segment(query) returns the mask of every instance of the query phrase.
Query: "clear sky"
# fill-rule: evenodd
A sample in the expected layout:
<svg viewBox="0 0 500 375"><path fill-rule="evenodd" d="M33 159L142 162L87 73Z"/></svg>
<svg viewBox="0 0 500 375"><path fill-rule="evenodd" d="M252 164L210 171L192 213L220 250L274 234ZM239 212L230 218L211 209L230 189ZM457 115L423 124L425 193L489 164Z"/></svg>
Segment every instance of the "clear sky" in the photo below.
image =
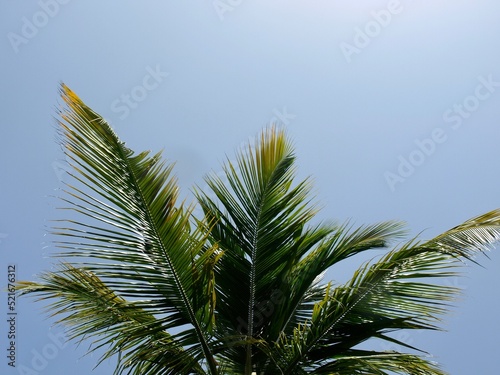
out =
<svg viewBox="0 0 500 375"><path fill-rule="evenodd" d="M49 220L62 217L53 198L65 176L53 118L58 102L58 84L64 82L113 125L119 136L135 149L163 150L168 160L177 161L176 171L187 198L191 185L202 184L202 176L209 171L220 172L220 161L274 120L284 124L295 142L300 176L313 175L317 196L324 206L320 217L343 221L349 218L359 225L393 218L407 221L413 233L429 238L474 216L499 207L500 176L497 165L500 155L500 4L499 0L387 1L309 1L219 0L193 1L67 0L0 1L0 273L2 289L7 283L8 265L16 265L17 279L33 279L36 273L51 268L47 256L55 251L44 236ZM479 260L484 267L467 266L464 278L445 281L464 288L465 294L445 321L446 333L409 333L397 338L430 351L449 373L458 375L498 373L500 322L500 248ZM97 357L82 357L89 343L61 345L61 332L42 311L42 305L25 299L16 301L17 369L7 366L7 296L2 294L0 313L1 374L90 374ZM92 374L111 374L113 363L105 363ZM341 270L330 278L345 278L347 270Z"/></svg>

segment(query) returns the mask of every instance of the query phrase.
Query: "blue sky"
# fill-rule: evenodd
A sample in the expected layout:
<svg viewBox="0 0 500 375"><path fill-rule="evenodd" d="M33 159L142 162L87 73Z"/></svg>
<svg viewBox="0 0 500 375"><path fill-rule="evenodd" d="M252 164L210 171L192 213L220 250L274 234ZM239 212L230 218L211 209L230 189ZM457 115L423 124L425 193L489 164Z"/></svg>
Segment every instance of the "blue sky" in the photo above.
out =
<svg viewBox="0 0 500 375"><path fill-rule="evenodd" d="M343 221L349 218L359 224L391 219L406 220L413 233L429 238L474 216L499 207L500 176L497 169L500 116L500 3L494 0L421 2L405 0L377 1L276 1L214 0L186 2L42 0L0 3L0 111L0 213L1 285L6 286L8 265L16 264L17 279L33 279L34 274L52 267L47 256L55 251L44 237L49 220L61 217L53 198L65 177L62 155L57 143L53 117L58 103L58 84L64 82L111 123L121 138L134 149L164 150L165 158L177 162L176 172L187 197L192 184L201 184L204 173L221 171L220 162L272 121L282 121L295 143L300 176L313 175L318 200L324 204L320 217ZM412 333L399 338L430 351L451 375L492 374L497 370L500 302L500 256L493 250L489 259L480 258L482 267L466 267L464 278L448 280L449 284L464 287L464 295L443 325L447 333ZM62 345L61 332L42 311L42 305L25 299L17 300L17 369L10 369L2 355L1 374L90 374L97 357L82 357L89 343ZM7 346L6 297L2 299L1 347ZM98 367L92 374L111 374L113 362ZM339 280L347 275L347 269L342 274L328 275Z"/></svg>

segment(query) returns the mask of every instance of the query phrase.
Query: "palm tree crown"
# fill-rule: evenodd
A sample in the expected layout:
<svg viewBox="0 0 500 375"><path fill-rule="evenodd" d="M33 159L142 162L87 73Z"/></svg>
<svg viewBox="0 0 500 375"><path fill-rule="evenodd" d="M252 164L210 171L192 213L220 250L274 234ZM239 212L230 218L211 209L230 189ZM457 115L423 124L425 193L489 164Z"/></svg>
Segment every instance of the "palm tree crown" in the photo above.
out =
<svg viewBox="0 0 500 375"><path fill-rule="evenodd" d="M500 210L495 210L467 221L430 240L404 239L405 225L392 221L358 227L348 224L313 223L317 208L311 198L310 180L295 182L293 147L283 130L275 126L265 129L253 146L242 150L235 161L224 165L225 179L212 175L206 178L211 194L196 188L194 194L203 214L195 218L193 206L178 201L179 190L170 165L164 164L159 154L135 153L125 146L102 118L88 107L66 86L62 84L61 93L66 104L60 114L61 142L72 167L72 184L66 184L61 201L81 219L61 220L53 229L60 252L57 256L65 259L55 271L42 274L39 282L20 282L19 288L23 294L34 294L41 300L49 300L48 308L67 328L71 339L92 339L92 350L103 349L102 361L117 354L116 374L339 374L446 374L429 357L391 336L390 332L407 329L439 329L440 318L459 290L436 282L436 278L455 275L459 266L496 242L500 236ZM397 244L380 258L362 264L345 284L322 283L322 275L338 262L371 249L386 247ZM359 345L371 339L384 340L405 346L409 353L362 349Z"/></svg>

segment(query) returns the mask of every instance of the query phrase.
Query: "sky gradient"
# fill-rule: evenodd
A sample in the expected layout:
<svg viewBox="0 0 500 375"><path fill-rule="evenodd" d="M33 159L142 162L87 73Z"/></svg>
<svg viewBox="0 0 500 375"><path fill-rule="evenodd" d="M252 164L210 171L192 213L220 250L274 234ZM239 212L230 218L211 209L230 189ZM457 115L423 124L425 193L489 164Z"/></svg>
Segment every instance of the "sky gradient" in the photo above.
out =
<svg viewBox="0 0 500 375"><path fill-rule="evenodd" d="M470 218L499 207L500 176L496 163L500 158L500 3L494 0L421 2L405 0L344 2L334 1L273 1L213 0L189 2L39 0L41 1L0 1L0 108L2 115L0 122L0 285L7 286L8 265L16 265L16 279L33 279L35 274L51 268L50 254L56 251L44 236L51 220L63 217L54 198L67 177L62 153L56 142L55 110L60 103L57 86L63 81L111 124L121 138L134 150L164 150L164 157L177 163L175 170L186 198L194 183L204 187L203 177L207 172L221 173L220 163L272 121L282 123L295 143L300 177L312 175L318 200L324 206L318 218L363 224L392 219L406 220L413 234L427 239ZM498 249L478 259L483 267L468 265L464 278L445 281L464 289L464 295L444 323L445 333L409 333L397 338L431 352L451 375L494 374L498 368L500 325L500 258ZM90 373L98 357L84 356L89 342L63 344L63 334L43 312L43 305L24 298L16 300L17 368L10 368L4 355L0 363L1 374L111 374L114 363L108 361ZM0 341L3 354L8 341L7 298L2 296ZM349 267L363 260L357 259L326 277L341 281L349 276Z"/></svg>

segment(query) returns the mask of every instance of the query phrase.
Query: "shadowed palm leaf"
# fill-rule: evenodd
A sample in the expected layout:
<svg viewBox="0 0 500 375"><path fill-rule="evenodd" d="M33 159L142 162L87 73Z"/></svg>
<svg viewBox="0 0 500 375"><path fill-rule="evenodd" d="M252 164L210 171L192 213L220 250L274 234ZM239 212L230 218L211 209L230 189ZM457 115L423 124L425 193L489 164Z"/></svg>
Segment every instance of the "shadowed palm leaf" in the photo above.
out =
<svg viewBox="0 0 500 375"><path fill-rule="evenodd" d="M171 174L172 166L163 164L159 154L134 153L121 142L104 120L84 104L73 92L63 85L61 91L66 105L59 115L62 145L71 162L73 182L67 185L62 200L80 219L59 221L53 231L64 262L54 271L41 274L39 282L20 282L19 288L23 294L33 293L41 300L49 300L48 310L68 326L71 339L92 340L91 350L103 350L102 360L118 354L117 374L274 374L445 374L438 366L413 348L390 336L391 332L406 329L439 329L439 320L459 290L436 282L437 278L455 275L459 266L496 242L500 236L500 211L496 210L470 220L428 241L413 240L401 242L406 230L401 222L386 222L356 228L352 225L313 224L317 206L311 201L309 179L296 183L293 148L283 131L275 127L264 130L253 147L242 150L235 163L227 162L224 167L225 179L213 175L206 178L212 194L195 189L196 198L203 211L203 218L194 218L193 207L178 202L178 186ZM395 239L401 243L380 258L363 264L344 285L322 284L321 278L332 266L352 256L376 248L387 248ZM409 353L360 349L360 344L375 338L409 348Z"/></svg>

